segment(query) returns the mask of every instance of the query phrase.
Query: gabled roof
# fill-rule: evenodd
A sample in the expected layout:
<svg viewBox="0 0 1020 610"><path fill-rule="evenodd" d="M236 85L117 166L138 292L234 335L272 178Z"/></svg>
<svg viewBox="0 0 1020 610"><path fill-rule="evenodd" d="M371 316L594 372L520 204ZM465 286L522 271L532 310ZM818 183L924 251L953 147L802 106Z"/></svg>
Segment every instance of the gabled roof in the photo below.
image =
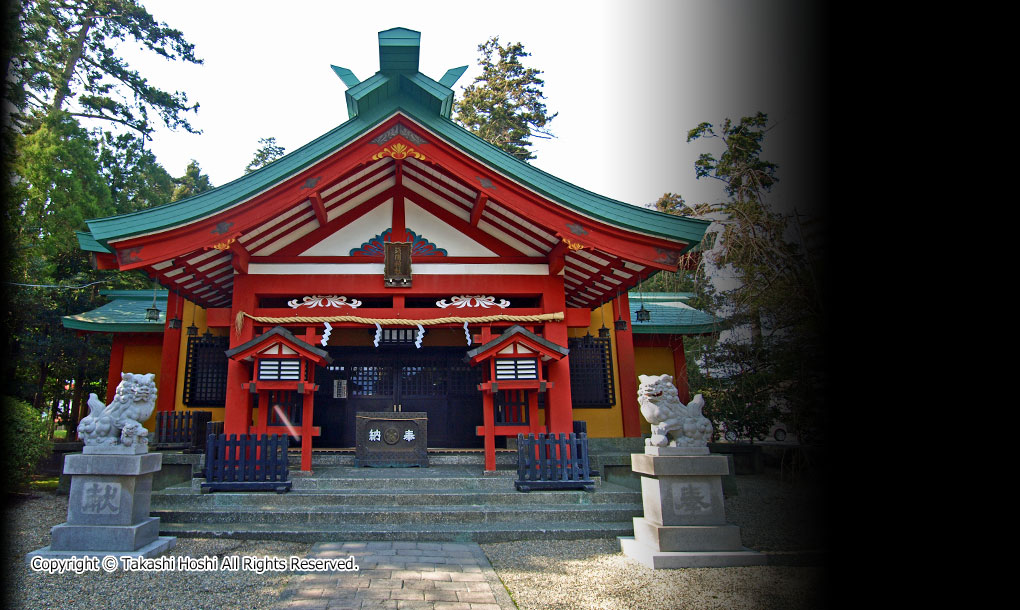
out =
<svg viewBox="0 0 1020 610"><path fill-rule="evenodd" d="M251 358L263 345L268 346L274 343L281 342L290 346L320 364L332 363L332 359L328 352L312 345L294 336L291 332L280 326L277 326L243 344L225 351L225 355L229 358L243 360Z"/></svg>
<svg viewBox="0 0 1020 610"><path fill-rule="evenodd" d="M686 292L674 293L653 293L630 291L629 296L630 315L633 334L665 334L694 335L718 332L722 329L722 321L709 314L689 306L684 301L693 297L693 293ZM636 313L642 306L650 313L650 320L646 322L637 322Z"/></svg>
<svg viewBox="0 0 1020 610"><path fill-rule="evenodd" d="M517 341L535 348L540 352L535 356L542 356L544 360L558 360L569 354L569 349L558 345L534 334L519 325L514 325L499 335L483 345L471 350L466 353L465 359L473 364L486 357L491 356L490 352L497 351L505 346Z"/></svg>
<svg viewBox="0 0 1020 610"><path fill-rule="evenodd" d="M87 224L94 240L104 246L113 241L178 225L203 217L241 202L338 150L388 116L400 112L512 179L587 216L638 231L669 238L698 242L708 225L708 221L666 214L607 198L566 182L508 154L478 137L450 119L450 102L454 93L451 88L417 72L417 46L406 46L402 52L414 54L415 72L382 70L347 90L346 95L354 104L350 119L333 130L266 166L219 187L187 199L124 215L90 220ZM399 28L379 33L381 59L387 43L392 44L394 31L414 32ZM455 68L446 73L451 74L464 68Z"/></svg>
<svg viewBox="0 0 1020 610"><path fill-rule="evenodd" d="M234 272L248 263L237 264L237 249L242 257L280 255L283 238L322 229L342 212L340 204L357 198L352 191L363 186L376 188L399 179L394 158L381 158L316 186L318 172L343 156L369 146L368 137L378 127L381 134L370 141L377 148L405 136L425 139L425 153L455 150L458 163L467 158L484 169L463 170L458 176L447 167L409 157L403 163L406 180L415 182L418 198L438 197L442 202L419 202L440 218L470 215L474 232L484 231L521 255L534 258L549 257L561 241L588 234L587 219L645 242L651 257L628 259L621 249L600 250L590 235L587 249L567 251L565 263L568 307L593 307L659 269L676 264L678 253L691 250L703 236L708 221L669 215L603 197L551 175L496 148L451 120L453 85L467 66L449 69L438 82L418 72L419 33L402 27L380 32L380 71L362 82L347 68L331 66L345 85L350 120L265 167L195 197L133 213L88 221L89 232L78 236L81 246L104 257L104 252L115 254L119 268L143 268L161 283L207 308L229 305ZM555 204L559 217L578 218L555 226L538 224L525 212L505 203L506 190L491 190L490 178L511 189L522 188L534 198ZM240 221L217 223L218 219L267 200L278 202L286 197L291 207L242 230ZM171 231L188 231L202 236L187 239L187 246L149 258L139 245ZM395 122L396 137L379 127ZM308 198L323 191L317 208ZM488 197L488 205L477 206L475 199ZM345 185L338 191L322 184ZM276 240L281 245L265 246L266 240ZM478 220L471 207L481 208ZM326 191L335 191L325 203Z"/></svg>
<svg viewBox="0 0 1020 610"><path fill-rule="evenodd" d="M112 298L111 302L84 313L62 317L62 323L65 328L76 330L98 332L126 332L159 333L163 332L166 319L168 292L164 290L155 291L155 302L161 313L160 319L153 321L146 320L146 309L153 305L153 290L101 290L99 294Z"/></svg>

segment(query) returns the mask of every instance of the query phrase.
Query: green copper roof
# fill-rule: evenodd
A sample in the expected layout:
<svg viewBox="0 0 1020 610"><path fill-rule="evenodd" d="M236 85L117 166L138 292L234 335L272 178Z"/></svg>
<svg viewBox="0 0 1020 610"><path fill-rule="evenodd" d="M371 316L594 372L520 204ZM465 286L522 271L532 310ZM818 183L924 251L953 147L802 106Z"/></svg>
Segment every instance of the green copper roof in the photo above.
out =
<svg viewBox="0 0 1020 610"><path fill-rule="evenodd" d="M99 332L163 332L166 318L168 292L164 290L156 290L156 307L160 309L160 319L156 321L145 320L146 310L153 305L153 290L101 290L99 294L112 298L111 302L87 312L62 318L63 326L68 329Z"/></svg>
<svg viewBox="0 0 1020 610"><path fill-rule="evenodd" d="M110 253L110 250L105 247L94 239L90 233L81 231L75 231L80 248L84 251L106 253Z"/></svg>
<svg viewBox="0 0 1020 610"><path fill-rule="evenodd" d="M671 334L690 335L717 332L721 329L721 321L706 313L686 305L683 301L692 297L694 293L640 293L632 290L628 293L631 316L632 332L639 334ZM637 322L636 313L643 305L650 314L650 320L646 322Z"/></svg>
<svg viewBox="0 0 1020 610"><path fill-rule="evenodd" d="M582 214L613 225L651 235L697 243L702 237L710 221L670 215L607 198L564 181L510 155L483 140L451 120L453 94L452 85L460 67L446 72L440 83L416 71L410 73L409 62L399 58L401 53L417 53L418 47L410 42L415 37L403 35L412 31L399 28L380 33L381 58L385 42L388 71L383 70L349 88L346 93L350 119L317 139L264 167L221 186L191 198L133 213L87 221L91 235L100 247L111 241L172 228L209 216L251 198L339 150L398 111L485 165L544 196ZM331 66L346 84L357 80L348 69Z"/></svg>

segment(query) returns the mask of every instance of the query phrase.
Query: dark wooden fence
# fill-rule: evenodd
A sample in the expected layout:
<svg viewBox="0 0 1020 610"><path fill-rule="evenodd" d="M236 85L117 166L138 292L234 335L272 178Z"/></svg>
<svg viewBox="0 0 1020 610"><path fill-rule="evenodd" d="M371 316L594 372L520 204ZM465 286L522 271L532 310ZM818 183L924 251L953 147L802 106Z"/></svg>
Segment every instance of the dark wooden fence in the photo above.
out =
<svg viewBox="0 0 1020 610"><path fill-rule="evenodd" d="M289 479L288 457L289 439L287 435L268 435L244 434L240 435L210 434L207 438L205 465L206 481L200 485L202 492L217 491L274 491L282 493L290 490L292 483Z"/></svg>
<svg viewBox="0 0 1020 610"><path fill-rule="evenodd" d="M213 414L209 411L164 411L157 413L156 426L155 444L165 448L181 448L188 451L199 452L203 451L206 434L206 426L210 421Z"/></svg>
<svg viewBox="0 0 1020 610"><path fill-rule="evenodd" d="M557 434L519 435L517 439L518 457L518 480L514 482L517 490L526 492L535 489L583 489L590 492L595 488L589 465L588 442L586 433L574 434Z"/></svg>

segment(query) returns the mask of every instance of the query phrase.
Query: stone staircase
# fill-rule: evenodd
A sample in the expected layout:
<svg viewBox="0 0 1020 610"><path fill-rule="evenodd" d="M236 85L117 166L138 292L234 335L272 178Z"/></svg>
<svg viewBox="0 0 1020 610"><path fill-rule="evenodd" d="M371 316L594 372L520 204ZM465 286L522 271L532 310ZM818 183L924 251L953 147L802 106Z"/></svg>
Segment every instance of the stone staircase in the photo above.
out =
<svg viewBox="0 0 1020 610"><path fill-rule="evenodd" d="M496 473L484 474L484 456L479 452L430 452L430 468L354 468L352 452L315 452L311 476L298 471L299 456L291 455L293 489L284 495L270 492L220 492L201 494L199 478L152 493L151 515L161 518L160 534L184 537L220 537L311 542L326 541L405 541L494 542L529 539L562 539L605 538L633 535L632 518L642 514L641 493L595 476L596 491L515 491L516 451L498 451Z"/></svg>

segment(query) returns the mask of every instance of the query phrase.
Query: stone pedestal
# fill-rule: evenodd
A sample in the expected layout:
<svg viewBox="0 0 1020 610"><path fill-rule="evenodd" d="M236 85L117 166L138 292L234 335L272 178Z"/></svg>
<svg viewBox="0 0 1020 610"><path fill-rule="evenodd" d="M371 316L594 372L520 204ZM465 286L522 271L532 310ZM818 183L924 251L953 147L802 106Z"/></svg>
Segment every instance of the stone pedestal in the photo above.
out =
<svg viewBox="0 0 1020 610"><path fill-rule="evenodd" d="M709 454L708 448L647 447L645 454L632 454L632 470L641 475L644 516L634 518L635 537L620 537L623 553L651 568L720 567L762 565L766 556L741 546L739 527L725 522L724 500L721 477L729 473L727 456Z"/></svg>
<svg viewBox="0 0 1020 610"><path fill-rule="evenodd" d="M71 476L67 522L53 527L51 531L51 545L30 553L27 557L28 561L37 555L49 558L90 555L107 556L153 557L175 546L176 537L159 537L159 517L149 517L151 490L153 473L161 469L162 454L156 453L140 453L124 450L117 453L101 452L86 445L84 454L73 454L65 456L64 473Z"/></svg>

